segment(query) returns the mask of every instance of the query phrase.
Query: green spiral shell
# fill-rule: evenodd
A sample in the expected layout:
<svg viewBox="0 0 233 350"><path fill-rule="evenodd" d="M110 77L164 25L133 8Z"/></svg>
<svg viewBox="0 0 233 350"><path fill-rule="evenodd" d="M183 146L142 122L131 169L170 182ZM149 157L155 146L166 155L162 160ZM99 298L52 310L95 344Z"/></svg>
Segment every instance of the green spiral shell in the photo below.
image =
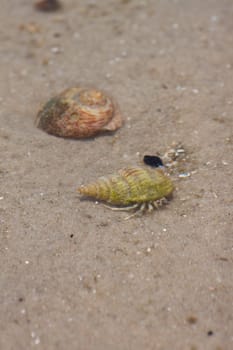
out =
<svg viewBox="0 0 233 350"><path fill-rule="evenodd" d="M174 188L173 184L170 178L164 173L162 169L147 169L136 167L120 169L117 174L99 178L96 182L81 186L78 190L82 195L104 201L113 205L122 206L128 206L133 204L151 202L167 197L173 192Z"/></svg>

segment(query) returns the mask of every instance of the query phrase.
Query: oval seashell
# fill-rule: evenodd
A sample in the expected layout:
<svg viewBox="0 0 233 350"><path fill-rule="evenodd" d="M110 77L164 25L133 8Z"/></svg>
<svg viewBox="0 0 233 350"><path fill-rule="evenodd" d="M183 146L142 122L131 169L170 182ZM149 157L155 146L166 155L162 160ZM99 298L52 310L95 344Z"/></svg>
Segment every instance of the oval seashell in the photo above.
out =
<svg viewBox="0 0 233 350"><path fill-rule="evenodd" d="M117 174L99 178L96 182L89 184L85 186L81 186L78 190L82 195L104 201L113 205L129 207L133 205L147 203L153 203L159 200L170 196L174 189L171 179L159 168L149 169L151 168L146 169L138 167L132 167L119 170Z"/></svg>
<svg viewBox="0 0 233 350"><path fill-rule="evenodd" d="M105 131L114 131L122 126L122 118L117 106L113 103L112 99L99 90L92 88L73 87L66 90L49 100L39 112L37 118L37 126L50 134L67 138L84 138L93 136Z"/></svg>

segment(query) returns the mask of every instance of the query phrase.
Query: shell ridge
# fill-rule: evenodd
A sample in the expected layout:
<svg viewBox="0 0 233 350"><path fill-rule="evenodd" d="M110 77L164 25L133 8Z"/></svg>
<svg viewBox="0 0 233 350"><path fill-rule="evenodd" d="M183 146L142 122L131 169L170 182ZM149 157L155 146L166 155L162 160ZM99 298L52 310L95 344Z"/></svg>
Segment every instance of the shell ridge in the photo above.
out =
<svg viewBox="0 0 233 350"><path fill-rule="evenodd" d="M108 201L109 199L111 189L110 188L109 179L106 177L101 177L98 182L97 184L99 191L99 195L98 199Z"/></svg>
<svg viewBox="0 0 233 350"><path fill-rule="evenodd" d="M122 177L127 184L128 192L128 197L127 195L128 201L126 202L131 203L135 203L139 202L144 201L144 196L140 199L142 196L140 192L141 192L141 184L143 180L140 175L145 172L145 170L138 167L132 167L128 168L125 168L119 171Z"/></svg>
<svg viewBox="0 0 233 350"><path fill-rule="evenodd" d="M142 202L146 201L146 194L144 190L145 185L148 181L147 177L150 177L147 175L149 175L147 171L143 169L139 168L132 168L127 174L127 179L129 182L129 184L131 192L131 202L137 203L138 202Z"/></svg>
<svg viewBox="0 0 233 350"><path fill-rule="evenodd" d="M113 189L112 196L111 200L113 204L115 203L119 205L124 205L122 204L128 203L128 198L130 198L130 189L129 184L125 177L124 177L120 175L116 175L113 184ZM113 181L113 176L112 179Z"/></svg>

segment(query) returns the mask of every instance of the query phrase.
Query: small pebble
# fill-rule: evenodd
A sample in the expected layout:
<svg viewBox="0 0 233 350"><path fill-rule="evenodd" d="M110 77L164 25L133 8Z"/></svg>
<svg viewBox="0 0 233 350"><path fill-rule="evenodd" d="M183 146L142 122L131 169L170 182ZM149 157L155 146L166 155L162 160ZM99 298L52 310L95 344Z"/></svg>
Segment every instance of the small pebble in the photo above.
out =
<svg viewBox="0 0 233 350"><path fill-rule="evenodd" d="M58 47L52 47L51 50L52 53L57 54L61 52L60 48Z"/></svg>
<svg viewBox="0 0 233 350"><path fill-rule="evenodd" d="M40 11L46 12L50 12L55 11L61 8L61 5L59 1L57 0L37 0L35 4L35 8Z"/></svg>
<svg viewBox="0 0 233 350"><path fill-rule="evenodd" d="M222 161L223 166L224 165L228 165L228 162L227 162L223 160Z"/></svg>
<svg viewBox="0 0 233 350"><path fill-rule="evenodd" d="M183 173L179 174L179 178L184 178L192 176L191 175L188 171L187 173Z"/></svg>
<svg viewBox="0 0 233 350"><path fill-rule="evenodd" d="M187 322L190 324L196 324L197 322L197 317L193 316L189 316L187 319Z"/></svg>

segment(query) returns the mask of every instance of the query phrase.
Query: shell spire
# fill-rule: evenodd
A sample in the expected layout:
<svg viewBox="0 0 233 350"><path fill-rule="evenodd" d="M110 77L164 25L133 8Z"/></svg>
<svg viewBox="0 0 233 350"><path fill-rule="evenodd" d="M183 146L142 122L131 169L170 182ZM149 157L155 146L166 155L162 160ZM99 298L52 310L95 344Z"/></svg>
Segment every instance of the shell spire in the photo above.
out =
<svg viewBox="0 0 233 350"><path fill-rule="evenodd" d="M92 183L85 186L84 185L82 186L78 189L79 193L85 196L93 198L100 200L106 200L107 202L108 196L108 185L106 185L104 181L100 180L95 183Z"/></svg>

